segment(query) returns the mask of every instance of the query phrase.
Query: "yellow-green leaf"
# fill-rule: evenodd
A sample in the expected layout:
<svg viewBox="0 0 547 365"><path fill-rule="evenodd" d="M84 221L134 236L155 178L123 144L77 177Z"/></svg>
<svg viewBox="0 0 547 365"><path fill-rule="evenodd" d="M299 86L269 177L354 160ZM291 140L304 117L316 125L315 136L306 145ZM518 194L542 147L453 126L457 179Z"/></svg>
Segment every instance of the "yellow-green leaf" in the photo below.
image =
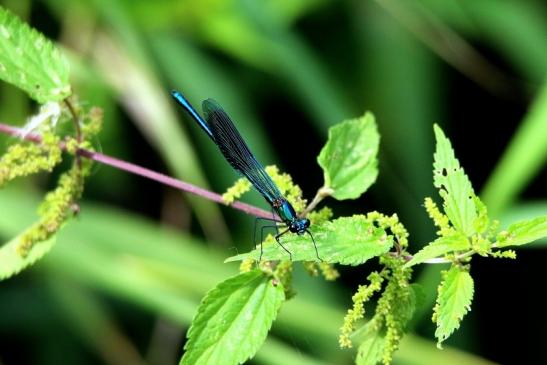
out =
<svg viewBox="0 0 547 365"><path fill-rule="evenodd" d="M224 281L211 290L203 300L188 332L188 341L185 346L185 351L179 365L232 365L241 364L253 356L264 341L281 305L285 298L282 284L258 270L240 274Z"/></svg>
<svg viewBox="0 0 547 365"><path fill-rule="evenodd" d="M465 235L460 232L455 232L448 236L440 237L417 252L409 262L404 265L406 268L440 256L456 251L466 250L471 248L471 244Z"/></svg>
<svg viewBox="0 0 547 365"><path fill-rule="evenodd" d="M315 239L320 258L327 263L337 263L347 265L359 265L372 258L387 252L392 246L393 242L392 237L387 235L384 230L375 226L367 220L365 216L357 215L350 217L343 217L310 229ZM285 248L291 252L293 261L317 261L316 253L311 238L307 235L300 236L288 233L281 237L281 242ZM268 245L264 245L263 250L262 260L274 260L289 259L288 253L274 241ZM236 261L251 258L256 260L260 259L260 249L258 248L250 252L228 258L226 261Z"/></svg>
<svg viewBox="0 0 547 365"><path fill-rule="evenodd" d="M12 84L28 93L29 96L40 103L44 103L48 101L58 101L67 97L71 92L69 81L68 64L67 60L54 44L40 33L23 22L19 18L0 6L0 79Z"/></svg>
<svg viewBox="0 0 547 365"><path fill-rule="evenodd" d="M457 266L452 266L448 272L444 272L443 280L438 290L438 294L434 317L437 327L435 335L438 340L438 346L440 347L442 342L446 340L459 326L461 321L467 312L469 311L474 292L474 283L472 277L468 271Z"/></svg>
<svg viewBox="0 0 547 365"><path fill-rule="evenodd" d="M27 267L33 264L47 253L50 251L55 242L55 235L47 240L40 242L34 244L30 250L31 251L26 252L20 249L21 242L20 237L23 235L19 235L7 243L0 247L0 280L3 280L12 276L18 273Z"/></svg>
<svg viewBox="0 0 547 365"><path fill-rule="evenodd" d="M381 361L386 344L385 335L385 330L374 321L369 321L364 327L361 333L362 337L362 341L358 348L356 360L356 365L375 365Z"/></svg>
<svg viewBox="0 0 547 365"><path fill-rule="evenodd" d="M324 190L332 190L331 195L338 200L355 199L365 192L376 180L378 173L378 163L377 156L380 138L377 129L374 117L371 113L367 113L359 118L345 121L329 129L329 137L318 158L318 163L322 167L324 175Z"/></svg>
<svg viewBox="0 0 547 365"><path fill-rule="evenodd" d="M542 217L538 217L534 219L518 222L510 225L507 230L500 232L497 238L498 240L497 247L504 247L514 245L521 245L526 244L547 236L547 215Z"/></svg>
<svg viewBox="0 0 547 365"><path fill-rule="evenodd" d="M470 181L455 156L450 141L448 140L439 126L434 125L434 129L437 142L436 151L434 155L434 184L439 190L439 192L444 201L443 207L445 212L453 226L467 236L471 236L475 231L474 225L477 219L477 208L475 204L475 194Z"/></svg>

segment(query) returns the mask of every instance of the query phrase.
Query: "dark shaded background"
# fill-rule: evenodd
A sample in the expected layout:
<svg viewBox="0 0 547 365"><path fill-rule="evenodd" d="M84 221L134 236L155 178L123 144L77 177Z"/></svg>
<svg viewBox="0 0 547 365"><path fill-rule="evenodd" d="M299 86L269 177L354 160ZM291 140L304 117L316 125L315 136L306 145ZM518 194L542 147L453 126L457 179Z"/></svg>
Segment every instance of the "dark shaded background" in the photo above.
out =
<svg viewBox="0 0 547 365"><path fill-rule="evenodd" d="M328 126L370 110L375 114L382 137L379 180L365 195L354 201L325 201L340 216L376 210L386 213L397 212L411 234L413 251L434 238L434 230L421 205L425 196L437 197L432 185L433 123L439 123L453 143L456 154L493 216L505 222L546 214L547 116L537 122L526 119L533 104L546 109L545 80L547 65L547 7L543 1L464 0L449 2L287 0L255 2L250 0L160 1L13 1L0 2L63 47L70 59L74 89L84 104L101 106L105 112L105 126L97 146L104 152L222 193L236 177L205 135L169 99L170 88L181 90L195 103L212 96L231 114L260 161L290 173L310 200L322 183L322 173L315 160L326 139ZM198 198L191 199L158 184L99 165L87 184L81 216L60 235L58 244L43 262L0 285L0 363L75 364L167 364L179 361L186 327L203 292L237 270L221 262L236 251L250 249L252 218ZM473 310L443 352L434 351L433 328L430 319L439 267L416 270L416 279L423 284L430 301L418 313L411 341L399 351L395 364L486 364L485 359L502 364L547 364L545 345L547 333L544 241L518 251L517 261L474 258L471 270L476 284ZM341 268L343 276L336 285L308 279L301 271L296 276L297 299L307 309L284 309L271 337L288 353L265 345L253 363L351 363L351 352L336 350L336 335L352 293L375 265L359 268ZM40 192L55 183L56 174L19 182L18 189L1 192L4 221L20 215L19 228L30 222ZM0 86L0 121L20 125L36 108L22 93L3 82ZM6 241L18 232L10 224L1 223L0 235ZM246 201L265 207L265 203L253 193ZM512 141L527 128L532 130L519 144ZM165 226L176 230L164 238ZM514 162L501 167L501 158ZM176 263L177 254L189 261Z"/></svg>

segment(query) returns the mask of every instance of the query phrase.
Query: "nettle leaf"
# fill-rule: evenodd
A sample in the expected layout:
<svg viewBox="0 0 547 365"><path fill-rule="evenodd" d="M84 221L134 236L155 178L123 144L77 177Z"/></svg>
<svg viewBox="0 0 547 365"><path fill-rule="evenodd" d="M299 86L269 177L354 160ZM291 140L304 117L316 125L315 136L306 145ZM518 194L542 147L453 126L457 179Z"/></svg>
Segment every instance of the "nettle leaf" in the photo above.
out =
<svg viewBox="0 0 547 365"><path fill-rule="evenodd" d="M498 242L495 247L503 247L515 245L521 245L526 244L547 236L547 216L543 216L534 219L518 222L510 225L507 230L500 232L497 238Z"/></svg>
<svg viewBox="0 0 547 365"><path fill-rule="evenodd" d="M477 208L475 204L475 194L469 179L455 157L450 141L448 140L439 126L434 125L434 129L437 143L434 158L434 184L439 190L439 192L444 201L443 207L446 214L454 227L462 232L467 236L471 236L475 231L475 226L477 218Z"/></svg>
<svg viewBox="0 0 547 365"><path fill-rule="evenodd" d="M347 265L359 265L374 257L386 253L393 245L392 237L387 235L384 230L375 226L367 220L365 216L358 215L350 217L343 217L312 228L311 232L315 239L319 255L324 262L331 263L337 263ZM292 261L317 261L316 253L311 238L307 235L300 236L288 233L281 237L281 242L292 254ZM268 245L264 245L263 250L262 260L280 260L289 258L287 252L274 241ZM225 262L236 261L250 258L256 260L260 259L260 247L250 252L228 258Z"/></svg>
<svg viewBox="0 0 547 365"><path fill-rule="evenodd" d="M422 285L417 283L413 283L409 285L412 289L414 294L415 304L415 308L419 308L426 304L427 296L425 291Z"/></svg>
<svg viewBox="0 0 547 365"><path fill-rule="evenodd" d="M362 341L358 348L356 360L356 365L375 365L380 362L381 362L386 344L385 331L382 326L380 326L373 320L366 323L361 332Z"/></svg>
<svg viewBox="0 0 547 365"><path fill-rule="evenodd" d="M50 251L55 242L55 235L47 240L34 244L30 250L30 251L22 253L21 246L21 237L25 234L23 233L0 247L0 280L6 279L18 273L29 266L33 264L47 253Z"/></svg>
<svg viewBox="0 0 547 365"><path fill-rule="evenodd" d="M331 195L338 200L355 199L365 192L376 180L378 173L378 163L377 156L380 138L377 129L374 116L367 112L363 117L345 121L329 129L329 138L317 159L324 172L325 190L332 189Z"/></svg>
<svg viewBox="0 0 547 365"><path fill-rule="evenodd" d="M395 296L396 300L391 303L392 309L392 313L396 318L401 325L404 330L407 325L412 318L413 317L418 299L417 297L418 293L417 288L411 285L401 286Z"/></svg>
<svg viewBox="0 0 547 365"><path fill-rule="evenodd" d="M253 356L264 341L281 305L285 298L282 284L258 270L240 274L224 281L218 285L207 294L200 305L197 313L188 332L188 341L185 346L185 352L180 362L181 365L233 365L242 363Z"/></svg>
<svg viewBox="0 0 547 365"><path fill-rule="evenodd" d="M467 312L469 311L474 292L474 282L469 272L457 266L452 266L448 272L445 272L444 280L439 287L436 307L434 316L437 327L435 335L438 340L438 348L459 326L461 321Z"/></svg>
<svg viewBox="0 0 547 365"><path fill-rule="evenodd" d="M471 248L470 242L464 234L456 231L451 235L440 237L414 254L412 259L403 266L405 267L409 267L446 254L456 251L466 250Z"/></svg>
<svg viewBox="0 0 547 365"><path fill-rule="evenodd" d="M473 223L473 227L475 231L480 234L484 233L488 228L490 224L490 220L488 214L486 205L482 201L479 197L475 195L474 197L474 201L477 211L477 217Z"/></svg>
<svg viewBox="0 0 547 365"><path fill-rule="evenodd" d="M57 49L51 41L19 19L19 18L0 6L0 79L12 84L28 93L31 98L41 103L49 101L58 101L67 97L71 92L68 71L68 62L61 52Z"/></svg>

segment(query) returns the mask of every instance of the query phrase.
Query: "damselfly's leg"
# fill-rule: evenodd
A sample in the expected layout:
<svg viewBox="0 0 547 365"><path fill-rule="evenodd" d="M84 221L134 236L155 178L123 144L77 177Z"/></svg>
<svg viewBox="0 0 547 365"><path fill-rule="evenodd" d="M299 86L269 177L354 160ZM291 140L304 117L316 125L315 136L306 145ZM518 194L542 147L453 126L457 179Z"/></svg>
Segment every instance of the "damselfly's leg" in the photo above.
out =
<svg viewBox="0 0 547 365"><path fill-rule="evenodd" d="M306 230L306 231L309 235L312 240L315 250L317 259L322 262L324 261L319 257L319 256L317 248L316 243L313 236L309 230Z"/></svg>
<svg viewBox="0 0 547 365"><path fill-rule="evenodd" d="M260 263L263 253L263 232L265 228L277 228L277 225L267 225L261 227L260 242L260 252L259 261Z"/></svg>
<svg viewBox="0 0 547 365"><path fill-rule="evenodd" d="M273 209L271 210L272 216L272 221L274 221L278 223L283 223L280 221L275 219L275 213ZM277 224L276 225L276 234L279 235L279 230Z"/></svg>
<svg viewBox="0 0 547 365"><path fill-rule="evenodd" d="M290 251L281 243L279 238L285 234L285 233L289 232L289 229L287 229L279 233L275 236L275 238L277 242L289 255L289 258L292 262L292 255Z"/></svg>
<svg viewBox="0 0 547 365"><path fill-rule="evenodd" d="M256 220L255 221L253 231L253 243L256 248L257 243L256 240L257 223L260 219L260 221L274 222L278 223L279 221L276 220L272 218L273 219L268 218L258 217L254 219ZM262 242L263 237L261 232L260 242ZM277 227L275 227L277 232L278 234L278 230ZM273 224L272 226L268 226L270 227L274 227Z"/></svg>

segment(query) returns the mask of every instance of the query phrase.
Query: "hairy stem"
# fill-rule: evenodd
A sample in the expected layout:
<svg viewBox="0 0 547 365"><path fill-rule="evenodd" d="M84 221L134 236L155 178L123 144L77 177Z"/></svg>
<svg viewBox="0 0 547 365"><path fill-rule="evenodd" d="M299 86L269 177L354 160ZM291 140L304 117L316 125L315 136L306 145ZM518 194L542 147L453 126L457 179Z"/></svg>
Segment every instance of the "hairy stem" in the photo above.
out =
<svg viewBox="0 0 547 365"><path fill-rule="evenodd" d="M305 209L305 210L299 215L303 217L310 213L323 199L331 195L333 191L329 188L321 187L317 192L315 196L308 206Z"/></svg>
<svg viewBox="0 0 547 365"><path fill-rule="evenodd" d="M124 171L150 179L182 191L200 196L218 203L226 204L221 195L191 184L160 173L116 158L96 152L81 148L77 149L77 155ZM240 202L233 202L230 206L241 211L253 216L265 218L271 218L271 212ZM18 137L22 136L22 129L0 123L0 132L11 136ZM39 134L29 133L22 138L25 140L36 143L41 143L42 138ZM66 145L62 141L59 146L66 151Z"/></svg>
<svg viewBox="0 0 547 365"><path fill-rule="evenodd" d="M423 263L428 264L439 264L452 263L453 261L454 260L450 260L443 257L437 257L435 258L429 259L423 262ZM475 254L477 252L473 250L469 251L461 254L455 257L455 260L458 261L469 257ZM414 256L412 255L405 255L401 257L407 262L412 260ZM399 257L401 253L395 252L390 252L389 254L394 257Z"/></svg>
<svg viewBox="0 0 547 365"><path fill-rule="evenodd" d="M80 126L80 119L74 107L69 99L70 98L66 98L65 97L64 102L68 109L72 117L75 130L76 134L76 139L79 145L81 143L83 138L82 136L82 132ZM76 162L79 168L81 168L81 156L80 154L76 154Z"/></svg>
<svg viewBox="0 0 547 365"><path fill-rule="evenodd" d="M67 98L63 100L68 109L72 117L76 133L76 139L78 143L82 143L82 134L80 126L80 120L74 107L70 101L69 98Z"/></svg>

